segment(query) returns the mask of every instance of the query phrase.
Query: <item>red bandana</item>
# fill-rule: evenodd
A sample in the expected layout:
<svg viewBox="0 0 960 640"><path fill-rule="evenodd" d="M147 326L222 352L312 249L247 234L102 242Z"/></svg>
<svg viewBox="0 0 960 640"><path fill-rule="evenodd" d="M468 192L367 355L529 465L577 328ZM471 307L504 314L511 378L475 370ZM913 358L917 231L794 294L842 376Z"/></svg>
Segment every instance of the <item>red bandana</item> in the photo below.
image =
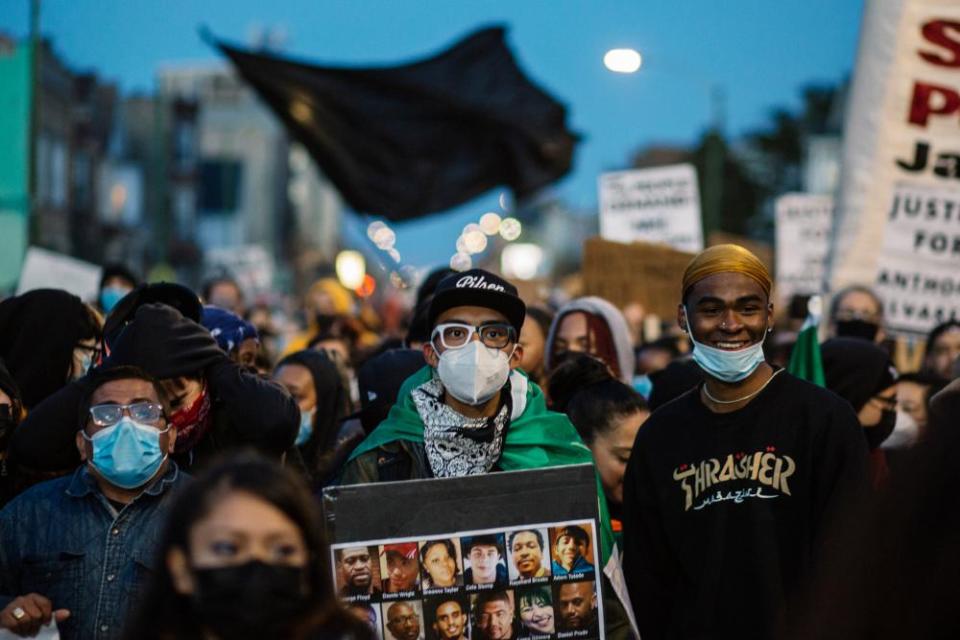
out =
<svg viewBox="0 0 960 640"><path fill-rule="evenodd" d="M200 394L190 407L181 409L171 414L169 421L177 430L177 438L175 444L175 453L181 453L192 449L208 430L211 422L210 417L211 401L205 383Z"/></svg>

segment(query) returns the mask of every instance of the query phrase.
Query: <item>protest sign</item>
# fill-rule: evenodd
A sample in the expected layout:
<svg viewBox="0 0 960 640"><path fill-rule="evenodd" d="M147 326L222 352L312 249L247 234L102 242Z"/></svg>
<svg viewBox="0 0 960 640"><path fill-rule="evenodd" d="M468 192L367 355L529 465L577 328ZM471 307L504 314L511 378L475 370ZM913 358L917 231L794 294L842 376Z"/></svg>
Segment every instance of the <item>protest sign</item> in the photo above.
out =
<svg viewBox="0 0 960 640"><path fill-rule="evenodd" d="M829 281L833 290L852 283L873 283L884 300L886 327L895 332L914 334L928 331L937 323L960 316L957 288L960 269L960 233L956 229L960 199L960 4L953 0L892 0L867 4L846 122L843 153L843 178L831 246Z"/></svg>
<svg viewBox="0 0 960 640"><path fill-rule="evenodd" d="M323 506L331 543L332 578L343 604L364 614L382 640L488 640L523 637L539 640L587 640L604 638L596 479L592 464L473 476L335 487L324 490ZM560 603L581 597L586 606L576 615L563 614ZM536 617L530 613L532 607L540 610Z"/></svg>
<svg viewBox="0 0 960 640"><path fill-rule="evenodd" d="M694 255L664 245L641 242L625 244L594 237L587 240L584 245L582 269L584 281L584 294L603 297L622 309L628 304L634 302L640 303L646 312L665 318L675 317L680 300L682 276L687 265Z"/></svg>
<svg viewBox="0 0 960 640"><path fill-rule="evenodd" d="M65 290L78 296L85 301L93 301L97 299L102 270L100 266L37 247L30 247L27 251L21 273L16 295L39 288L52 288Z"/></svg>
<svg viewBox="0 0 960 640"><path fill-rule="evenodd" d="M777 198L775 206L776 224L776 288L780 301L787 302L795 295L818 295L824 293L829 240L833 218L834 203L832 196L797 193L790 193Z"/></svg>
<svg viewBox="0 0 960 640"><path fill-rule="evenodd" d="M637 241L666 244L681 251L697 252L703 249L703 237L696 171L692 164L680 164L671 166L606 173L599 177L600 234L604 239L626 243Z"/></svg>

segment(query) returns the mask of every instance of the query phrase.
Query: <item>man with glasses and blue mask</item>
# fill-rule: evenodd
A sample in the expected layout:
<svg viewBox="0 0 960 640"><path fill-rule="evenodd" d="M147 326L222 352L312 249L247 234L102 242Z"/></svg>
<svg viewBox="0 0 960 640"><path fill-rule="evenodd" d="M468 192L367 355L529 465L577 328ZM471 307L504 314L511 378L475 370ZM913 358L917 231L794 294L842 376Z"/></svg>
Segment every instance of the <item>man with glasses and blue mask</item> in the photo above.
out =
<svg viewBox="0 0 960 640"><path fill-rule="evenodd" d="M742 634L748 624L750 637L773 638L778 624L791 617L790 600L815 567L814 561L824 550L828 525L865 486L867 447L850 404L830 392L799 379L765 362L762 342L773 326L772 280L765 266L749 251L737 245L718 245L701 252L690 262L683 276L678 321L693 343L693 359L704 373L704 382L655 411L638 433L624 480L624 571L642 638L646 640L670 637L730 637Z"/></svg>
<svg viewBox="0 0 960 640"><path fill-rule="evenodd" d="M177 429L167 422L158 383L142 370L125 366L99 370L82 402L76 442L83 464L73 474L34 486L0 510L0 627L20 636L32 636L53 618L62 638L119 638L126 619L152 570L168 497L186 478L169 456L173 452Z"/></svg>

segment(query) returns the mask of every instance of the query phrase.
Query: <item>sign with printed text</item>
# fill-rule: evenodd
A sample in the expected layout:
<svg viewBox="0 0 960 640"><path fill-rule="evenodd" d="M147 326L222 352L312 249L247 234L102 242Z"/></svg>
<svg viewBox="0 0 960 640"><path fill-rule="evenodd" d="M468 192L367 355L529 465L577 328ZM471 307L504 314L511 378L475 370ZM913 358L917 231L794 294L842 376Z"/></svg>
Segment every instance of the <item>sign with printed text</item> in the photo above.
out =
<svg viewBox="0 0 960 640"><path fill-rule="evenodd" d="M833 218L834 203L832 196L792 193L777 198L775 207L776 223L776 289L781 301L787 302L795 295L816 295L824 293L829 240Z"/></svg>
<svg viewBox="0 0 960 640"><path fill-rule="evenodd" d="M324 491L324 509L330 531L332 580L343 604L368 621L381 640L598 640L604 637L596 484L592 465L573 466L455 478L337 487Z"/></svg>
<svg viewBox="0 0 960 640"><path fill-rule="evenodd" d="M600 236L608 240L627 243L637 241L665 244L681 251L697 252L703 249L703 236L696 170L690 163L653 168L606 173L599 177Z"/></svg>
<svg viewBox="0 0 960 640"><path fill-rule="evenodd" d="M960 4L954 0L891 0L867 3L847 117L843 153L844 174L831 246L830 284L833 290L852 283L874 283L884 301L886 328L906 334L924 333L940 322L960 317L960 307L957 303L956 274L960 272L960 233L956 208L960 199Z"/></svg>

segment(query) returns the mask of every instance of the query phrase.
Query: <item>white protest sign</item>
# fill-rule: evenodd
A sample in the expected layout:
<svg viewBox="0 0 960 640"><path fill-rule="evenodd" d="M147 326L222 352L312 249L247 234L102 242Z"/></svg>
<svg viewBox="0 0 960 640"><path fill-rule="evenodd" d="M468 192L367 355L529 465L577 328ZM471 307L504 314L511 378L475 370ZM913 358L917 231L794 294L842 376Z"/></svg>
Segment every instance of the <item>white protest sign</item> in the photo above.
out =
<svg viewBox="0 0 960 640"><path fill-rule="evenodd" d="M603 239L627 243L638 241L666 244L681 251L698 252L703 249L703 236L696 170L690 163L653 168L606 173L599 177L600 234Z"/></svg>
<svg viewBox="0 0 960 640"><path fill-rule="evenodd" d="M776 289L782 301L789 301L793 295L811 295L823 293L826 273L826 262L829 249L829 239L833 217L834 202L831 196L796 193L790 193L777 198L775 207L776 217Z"/></svg>
<svg viewBox="0 0 960 640"><path fill-rule="evenodd" d="M896 185L888 217L887 228L878 268L877 291L885 302L887 324L903 331L928 332L931 326L950 318L960 318L960 226L960 191L907 185Z"/></svg>
<svg viewBox="0 0 960 640"><path fill-rule="evenodd" d="M35 289L46 288L62 289L80 297L83 301L93 301L97 299L102 270L100 266L61 254L36 247L30 247L27 251L16 293L18 295Z"/></svg>
<svg viewBox="0 0 960 640"><path fill-rule="evenodd" d="M866 3L863 28L847 114L843 154L843 176L831 249L829 280L833 290L853 283L874 284L884 300L887 328L895 332L920 333L929 331L935 324L960 315L957 288L948 282L960 273L960 230L956 208L960 203L960 3L955 0L886 0Z"/></svg>

